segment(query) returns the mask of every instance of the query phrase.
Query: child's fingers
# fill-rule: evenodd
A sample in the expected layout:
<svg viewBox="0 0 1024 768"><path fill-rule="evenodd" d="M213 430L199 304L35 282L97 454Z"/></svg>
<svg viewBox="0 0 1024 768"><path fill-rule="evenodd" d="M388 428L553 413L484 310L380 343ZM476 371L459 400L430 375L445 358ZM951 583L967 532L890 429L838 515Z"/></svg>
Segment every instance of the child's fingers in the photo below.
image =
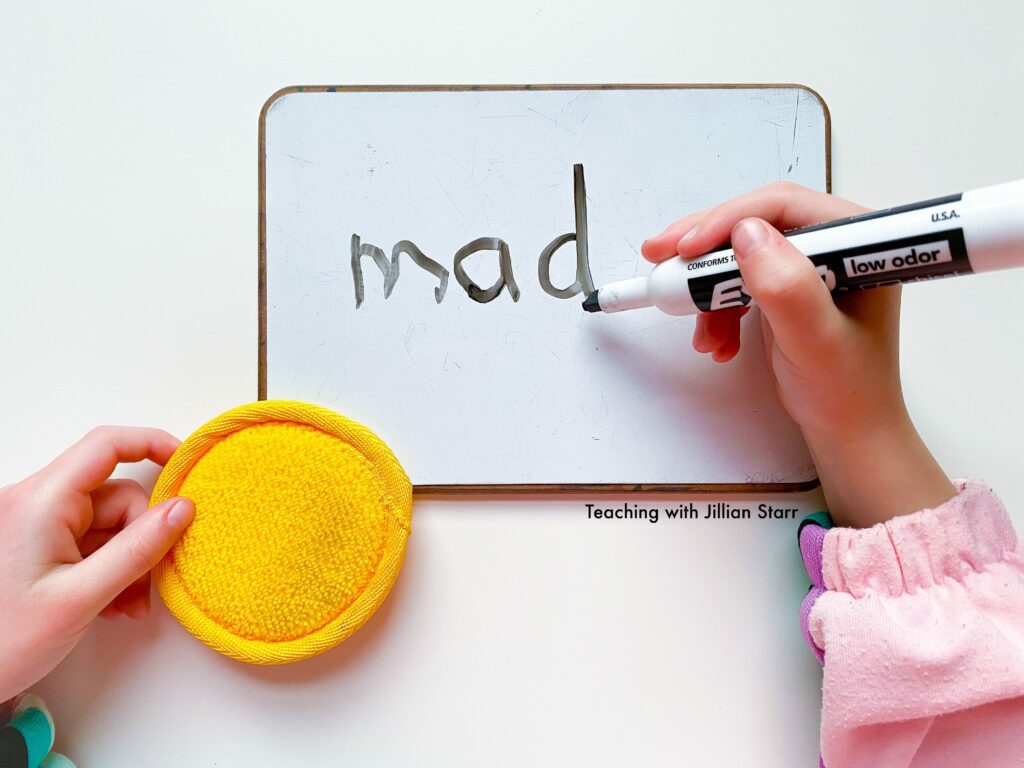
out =
<svg viewBox="0 0 1024 768"><path fill-rule="evenodd" d="M151 581L149 572L131 584L115 597L113 601L107 606L114 614L123 613L133 618L138 618L148 612L150 601L150 593ZM78 546L83 559L88 557L108 543L118 532L114 527L104 529L93 529L87 532L81 539ZM101 617L105 613L101 610Z"/></svg>
<svg viewBox="0 0 1024 768"><path fill-rule="evenodd" d="M178 497L170 499L145 512L87 558L53 576L65 580L59 587L63 591L76 597L76 605L87 613L94 615L116 599L126 588L145 576L162 558L191 522L194 516L194 505L187 499Z"/></svg>
<svg viewBox="0 0 1024 768"><path fill-rule="evenodd" d="M79 539L79 550L83 558L91 556L114 537L119 531L146 512L148 508L148 496L140 484L128 479L108 480L90 494L93 508L93 517L90 528ZM119 593L110 604L114 610L134 618L139 618L147 613L149 608L150 578L148 572Z"/></svg>
<svg viewBox="0 0 1024 768"><path fill-rule="evenodd" d="M141 485L133 480L107 480L92 495L94 512L92 530L86 533L79 547L83 556L88 556L107 543L124 527L145 513L149 506L149 498ZM123 590L111 603L118 611L134 619L140 618L149 612L151 579L148 571ZM89 545L88 553L82 545Z"/></svg>
<svg viewBox="0 0 1024 768"><path fill-rule="evenodd" d="M114 598L113 604L120 612L133 619L139 619L143 617L149 612L150 606L151 580L149 572L132 583Z"/></svg>
<svg viewBox="0 0 1024 768"><path fill-rule="evenodd" d="M741 318L745 312L732 312L722 321L721 342L711 354L713 361L721 363L728 362L738 353L740 346L740 334Z"/></svg>
<svg viewBox="0 0 1024 768"><path fill-rule="evenodd" d="M141 485L131 480L108 480L91 494L93 500L94 514L92 530L86 533L79 547L83 557L93 554L101 546L106 544L121 530L147 511L150 500ZM137 620L149 612L151 579L148 572L129 585L116 596L111 604L117 611ZM89 551L84 548L87 544Z"/></svg>
<svg viewBox="0 0 1024 768"><path fill-rule="evenodd" d="M106 426L95 428L38 473L45 479L58 484L61 489L68 488L81 492L90 492L96 489L108 478L119 463L132 463L147 459L161 465L165 464L179 444L177 439L163 430L135 427L119 427Z"/></svg>
<svg viewBox="0 0 1024 768"><path fill-rule="evenodd" d="M696 319L693 337L692 338L692 347L699 352L706 352L711 350L706 348L706 326L702 315L698 315Z"/></svg>
<svg viewBox="0 0 1024 768"><path fill-rule="evenodd" d="M734 335L739 333L739 319L748 312L748 308L743 307L701 314L697 318L697 324L701 331L699 347L695 338L694 348L699 352L714 353Z"/></svg>
<svg viewBox="0 0 1024 768"><path fill-rule="evenodd" d="M897 284L863 291L850 291L833 297L836 304L844 314L860 325L880 329L898 329L902 286Z"/></svg>
<svg viewBox="0 0 1024 768"><path fill-rule="evenodd" d="M107 543L118 531L112 527L105 529L92 529L86 532L78 541L78 549L83 559L89 556Z"/></svg>
<svg viewBox="0 0 1024 768"><path fill-rule="evenodd" d="M731 240L746 290L753 298L770 324L776 344L787 356L796 359L803 350L815 351L824 340L833 338L843 317L813 264L776 230L760 219L743 219L733 230Z"/></svg>
<svg viewBox="0 0 1024 768"><path fill-rule="evenodd" d="M718 363L724 363L733 359L739 351L740 345L740 336L738 326L736 332L730 335L730 338L712 354L712 359Z"/></svg>
<svg viewBox="0 0 1024 768"><path fill-rule="evenodd" d="M774 340L770 325L763 316L758 318L761 330L762 342L765 357L766 367L774 389L778 390L778 380L775 372L773 356Z"/></svg>
<svg viewBox="0 0 1024 768"><path fill-rule="evenodd" d="M831 220L866 210L847 201L785 182L778 182L729 200L705 212L699 222L676 242L675 249L678 254L688 258L702 255L729 242L733 227L741 219L753 217L764 219L780 229L788 229Z"/></svg>
<svg viewBox="0 0 1024 768"><path fill-rule="evenodd" d="M774 345L774 337L770 325L762 315L760 322L763 348L766 356L766 367L772 375L774 385L774 367L772 357L772 352Z"/></svg>
<svg viewBox="0 0 1024 768"><path fill-rule="evenodd" d="M688 231L706 214L703 210L685 216L667 227L664 231L646 240L641 246L641 254L649 261L657 263L677 255L676 245L679 240Z"/></svg>
<svg viewBox="0 0 1024 768"><path fill-rule="evenodd" d="M90 529L106 529L123 527L144 512L148 507L148 496L143 488L138 482L128 479L115 479L106 481L91 493L93 514Z"/></svg>

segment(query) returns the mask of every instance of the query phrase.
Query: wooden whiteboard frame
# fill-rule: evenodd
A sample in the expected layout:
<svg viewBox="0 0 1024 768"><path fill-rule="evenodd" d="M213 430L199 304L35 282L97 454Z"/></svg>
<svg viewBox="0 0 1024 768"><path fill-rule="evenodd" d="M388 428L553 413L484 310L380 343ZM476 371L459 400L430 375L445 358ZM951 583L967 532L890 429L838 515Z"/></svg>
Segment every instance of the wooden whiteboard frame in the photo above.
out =
<svg viewBox="0 0 1024 768"><path fill-rule="evenodd" d="M825 121L825 191L831 193L831 117L827 103L817 91L805 85L792 83L776 84L629 84L425 85L347 85L291 86L280 89L269 97L260 111L258 135L258 400L267 400L266 189L266 120L269 109L279 99L291 93L355 92L506 91L643 90L801 89L816 99L822 107ZM556 484L544 483L530 484L414 485L415 494L448 495L474 493L501 494L629 493L646 492L715 494L799 492L810 490L818 486L820 482L817 477L811 480L793 483L660 483Z"/></svg>

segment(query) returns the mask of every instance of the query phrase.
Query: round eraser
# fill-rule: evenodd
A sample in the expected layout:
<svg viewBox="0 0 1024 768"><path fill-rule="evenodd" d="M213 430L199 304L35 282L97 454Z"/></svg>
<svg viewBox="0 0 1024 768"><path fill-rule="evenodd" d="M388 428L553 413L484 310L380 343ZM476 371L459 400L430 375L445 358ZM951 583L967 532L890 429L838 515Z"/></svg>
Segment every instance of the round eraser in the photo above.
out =
<svg viewBox="0 0 1024 768"><path fill-rule="evenodd" d="M261 401L228 411L201 427L181 444L159 477L151 499L152 506L177 495L195 502L195 520L153 572L158 590L170 611L189 632L212 648L234 659L259 664L282 664L308 658L330 649L354 633L381 605L395 581L404 558L411 523L412 485L391 450L370 430L327 409L294 401Z"/></svg>

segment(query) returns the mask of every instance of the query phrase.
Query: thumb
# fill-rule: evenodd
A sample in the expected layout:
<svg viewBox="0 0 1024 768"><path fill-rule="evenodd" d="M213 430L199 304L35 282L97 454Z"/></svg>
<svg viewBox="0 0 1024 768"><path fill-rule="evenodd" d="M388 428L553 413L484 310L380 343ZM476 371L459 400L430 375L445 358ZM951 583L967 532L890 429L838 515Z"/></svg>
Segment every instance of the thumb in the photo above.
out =
<svg viewBox="0 0 1024 768"><path fill-rule="evenodd" d="M781 350L797 361L802 350L812 353L827 339L832 338L836 327L843 318L821 276L809 258L799 251L774 228L761 219L749 218L741 221L732 229L731 244L747 291L761 309Z"/></svg>
<svg viewBox="0 0 1024 768"><path fill-rule="evenodd" d="M146 511L97 550L73 567L75 586L87 608L95 614L111 602L126 588L138 579L146 575L163 557L192 521L195 513L194 504L188 499L178 497L169 499Z"/></svg>

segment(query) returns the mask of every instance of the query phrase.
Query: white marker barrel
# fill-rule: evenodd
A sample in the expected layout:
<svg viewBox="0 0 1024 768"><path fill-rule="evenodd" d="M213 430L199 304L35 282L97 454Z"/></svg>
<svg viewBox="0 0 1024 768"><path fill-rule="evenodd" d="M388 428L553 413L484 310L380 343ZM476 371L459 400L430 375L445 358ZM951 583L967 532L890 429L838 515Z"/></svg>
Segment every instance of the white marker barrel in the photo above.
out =
<svg viewBox="0 0 1024 768"><path fill-rule="evenodd" d="M840 292L1024 265L1024 179L956 195L874 212L787 232L785 237L812 260L830 290ZM676 257L657 265L649 276L610 284L598 290L598 305L606 313L654 305L670 315L684 315L750 305L751 297L746 292L732 249L726 248L689 261Z"/></svg>

